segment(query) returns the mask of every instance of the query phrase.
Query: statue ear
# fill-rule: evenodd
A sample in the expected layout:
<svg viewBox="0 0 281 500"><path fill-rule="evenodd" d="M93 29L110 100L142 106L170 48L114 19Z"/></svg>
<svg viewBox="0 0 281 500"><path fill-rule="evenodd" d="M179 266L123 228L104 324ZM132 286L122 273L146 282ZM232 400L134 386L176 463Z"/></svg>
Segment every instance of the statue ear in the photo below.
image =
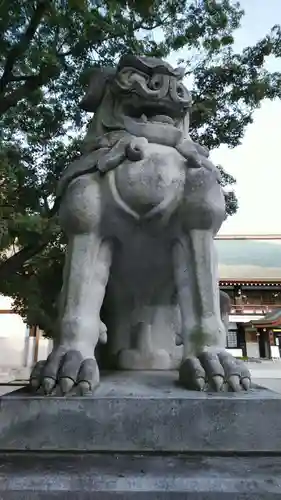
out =
<svg viewBox="0 0 281 500"><path fill-rule="evenodd" d="M88 76L88 88L86 94L82 100L79 105L80 108L88 112L95 112L100 104L105 90L106 84L113 78L116 73L116 69L109 67L103 68L94 68ZM85 81L85 74L84 79Z"/></svg>
<svg viewBox="0 0 281 500"><path fill-rule="evenodd" d="M182 80L184 78L185 74L185 68L180 66L176 68L175 71L177 74L180 80Z"/></svg>

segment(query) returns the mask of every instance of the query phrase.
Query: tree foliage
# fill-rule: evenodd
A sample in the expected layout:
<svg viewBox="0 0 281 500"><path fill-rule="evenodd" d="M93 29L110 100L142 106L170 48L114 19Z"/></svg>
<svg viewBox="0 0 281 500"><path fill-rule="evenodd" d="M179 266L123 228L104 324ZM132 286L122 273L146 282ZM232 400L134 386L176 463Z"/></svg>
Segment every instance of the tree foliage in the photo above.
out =
<svg viewBox="0 0 281 500"><path fill-rule="evenodd" d="M17 310L27 316L29 323L37 323L50 334L53 330L57 297L61 284L61 272L65 240L58 227L53 206L56 183L62 171L77 154L89 117L78 108L89 70L94 66L114 65L120 56L126 52L166 57L179 51L178 56L186 68L186 74L191 82L194 105L191 124L192 137L212 149L223 143L233 147L239 144L246 126L251 123L253 111L258 107L262 99L280 96L281 78L280 73L270 73L264 68L268 55L280 56L281 29L277 26L253 47L247 47L239 54L233 49L235 30L239 27L243 14L239 4L231 0L126 0L2 0L0 7L0 249L0 291L15 298ZM238 203L233 195L227 195L228 214L235 212ZM223 185L235 182L223 172Z"/></svg>

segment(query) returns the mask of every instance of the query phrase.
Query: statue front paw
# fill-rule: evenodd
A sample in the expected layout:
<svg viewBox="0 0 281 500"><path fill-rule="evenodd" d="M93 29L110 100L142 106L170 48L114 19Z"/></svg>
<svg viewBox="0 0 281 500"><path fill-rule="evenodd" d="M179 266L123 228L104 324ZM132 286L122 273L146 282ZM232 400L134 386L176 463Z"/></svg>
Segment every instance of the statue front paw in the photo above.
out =
<svg viewBox="0 0 281 500"><path fill-rule="evenodd" d="M210 161L209 156L209 151L206 147L199 144L195 142L190 139L187 139L180 143L176 146L177 151L187 160L187 164L188 168L194 169L198 169L203 168L212 172L216 172L219 179L219 169Z"/></svg>
<svg viewBox="0 0 281 500"><path fill-rule="evenodd" d="M208 385L208 389L217 392L221 391L226 388L231 391L236 392L243 390L247 391L250 387L251 383L251 376L249 371L245 364L225 351L217 352L219 353L204 351L196 357L191 357L187 358L182 362L179 373L179 378L181 385L190 390L204 390Z"/></svg>
<svg viewBox="0 0 281 500"><path fill-rule="evenodd" d="M57 395L65 395L71 393L77 395L84 395L93 391L99 384L99 370L94 356L90 357L83 356L79 350L69 350L60 346L50 354L46 361L39 361L33 369L30 378L30 382L31 390L50 395L55 393Z"/></svg>

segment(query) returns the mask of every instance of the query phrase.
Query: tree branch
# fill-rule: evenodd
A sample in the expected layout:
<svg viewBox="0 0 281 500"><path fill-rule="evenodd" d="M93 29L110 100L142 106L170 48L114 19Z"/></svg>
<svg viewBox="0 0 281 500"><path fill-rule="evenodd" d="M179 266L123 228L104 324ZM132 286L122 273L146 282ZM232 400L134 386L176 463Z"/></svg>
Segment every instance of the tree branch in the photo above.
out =
<svg viewBox="0 0 281 500"><path fill-rule="evenodd" d="M43 210L44 214L49 214L50 210L48 200L46 195L44 195L42 196L43 200Z"/></svg>
<svg viewBox="0 0 281 500"><path fill-rule="evenodd" d="M33 75L18 75L20 76L11 75L9 78L9 82L15 82L28 81L32 80L37 77L39 76L35 74Z"/></svg>
<svg viewBox="0 0 281 500"><path fill-rule="evenodd" d="M50 4L50 0L38 0L37 5L32 15L29 23L25 31L20 38L18 42L12 47L7 56L6 62L3 74L0 80L0 91L3 92L12 75L13 68L17 58L23 55L27 49L34 36L39 25L47 9Z"/></svg>
<svg viewBox="0 0 281 500"><path fill-rule="evenodd" d="M46 247L49 242L49 237L48 240L43 238L39 241L38 241L36 245L28 245L21 250L16 253L6 260L0 265L0 281L4 281L6 279L10 276L18 272L22 269L26 261L30 260L33 257L39 253Z"/></svg>
<svg viewBox="0 0 281 500"><path fill-rule="evenodd" d="M20 100L29 95L35 90L45 84L53 76L55 67L49 65L42 68L39 74L32 76L26 80L24 84L19 87L6 96L0 95L0 116L4 114L7 110L16 105Z"/></svg>
<svg viewBox="0 0 281 500"><path fill-rule="evenodd" d="M37 244L31 244L26 246L2 263L0 265L0 282L3 281L23 268L24 264L29 260L39 253L50 243L50 236L47 231L47 233L38 238ZM59 208L60 200L56 198L54 205L48 214L48 219L51 220L57 213Z"/></svg>
<svg viewBox="0 0 281 500"><path fill-rule="evenodd" d="M141 29L145 31L150 31L156 29L157 27L164 26L169 19L170 18L170 14L168 14L165 18L155 22L153 26L147 26L144 24L145 22L143 19L139 22L134 25L134 30L136 31L140 29Z"/></svg>

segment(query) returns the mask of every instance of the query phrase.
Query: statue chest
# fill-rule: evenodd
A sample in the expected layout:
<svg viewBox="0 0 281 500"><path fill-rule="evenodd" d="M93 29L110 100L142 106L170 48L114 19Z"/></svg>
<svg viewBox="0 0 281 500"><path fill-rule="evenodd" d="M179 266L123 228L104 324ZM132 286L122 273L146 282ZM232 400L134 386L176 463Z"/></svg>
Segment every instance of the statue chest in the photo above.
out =
<svg viewBox="0 0 281 500"><path fill-rule="evenodd" d="M174 200L180 200L184 190L186 169L184 159L178 152L171 148L149 144L145 152L145 156L142 160L134 162L127 160L120 165L114 172L116 188L121 199L130 207L138 213L142 215L152 210L159 205L165 205L165 202L169 203Z"/></svg>

